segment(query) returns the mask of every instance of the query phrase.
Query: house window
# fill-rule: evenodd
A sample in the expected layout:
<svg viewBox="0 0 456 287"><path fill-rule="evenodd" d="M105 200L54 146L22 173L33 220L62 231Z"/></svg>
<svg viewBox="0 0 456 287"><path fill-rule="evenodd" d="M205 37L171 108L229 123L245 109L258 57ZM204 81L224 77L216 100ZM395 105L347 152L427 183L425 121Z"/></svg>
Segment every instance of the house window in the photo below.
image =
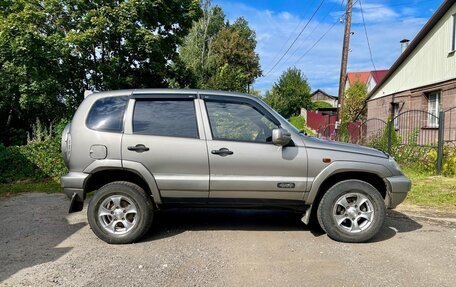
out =
<svg viewBox="0 0 456 287"><path fill-rule="evenodd" d="M438 119L440 108L440 93L439 91L435 91L428 94L428 113L429 111L428 120L428 126L431 127L438 127Z"/></svg>
<svg viewBox="0 0 456 287"><path fill-rule="evenodd" d="M399 103L392 103L393 113L393 121L394 127L395 129L399 129L398 119L397 115L398 117L399 111Z"/></svg>
<svg viewBox="0 0 456 287"><path fill-rule="evenodd" d="M453 20L452 38L452 42L451 51L455 51L456 49L456 14L453 14L452 18Z"/></svg>

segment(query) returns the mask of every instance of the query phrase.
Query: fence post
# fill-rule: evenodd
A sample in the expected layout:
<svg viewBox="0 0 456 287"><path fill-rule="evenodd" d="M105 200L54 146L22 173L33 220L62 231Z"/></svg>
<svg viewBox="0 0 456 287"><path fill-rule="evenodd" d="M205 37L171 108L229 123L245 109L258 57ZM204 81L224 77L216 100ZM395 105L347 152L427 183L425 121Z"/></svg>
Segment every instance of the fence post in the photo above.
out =
<svg viewBox="0 0 456 287"><path fill-rule="evenodd" d="M439 113L439 120L438 118L439 123L438 128L439 126L438 133L438 142L437 161L437 165L436 170L437 168L437 174L440 175L442 171L443 154L444 136L444 119L445 113L441 111Z"/></svg>
<svg viewBox="0 0 456 287"><path fill-rule="evenodd" d="M392 138L392 134L393 122L391 119L389 122L388 120L388 154L392 155L391 154Z"/></svg>

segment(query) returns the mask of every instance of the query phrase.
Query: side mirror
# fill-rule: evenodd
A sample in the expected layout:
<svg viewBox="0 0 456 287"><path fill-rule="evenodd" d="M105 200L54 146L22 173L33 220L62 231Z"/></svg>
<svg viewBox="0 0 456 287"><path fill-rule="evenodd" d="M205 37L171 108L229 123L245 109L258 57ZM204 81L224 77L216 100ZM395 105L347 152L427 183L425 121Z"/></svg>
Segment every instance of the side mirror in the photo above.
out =
<svg viewBox="0 0 456 287"><path fill-rule="evenodd" d="M282 146L286 146L291 140L291 133L286 130L282 128L277 128L279 129L274 129L272 132L272 141L274 145Z"/></svg>

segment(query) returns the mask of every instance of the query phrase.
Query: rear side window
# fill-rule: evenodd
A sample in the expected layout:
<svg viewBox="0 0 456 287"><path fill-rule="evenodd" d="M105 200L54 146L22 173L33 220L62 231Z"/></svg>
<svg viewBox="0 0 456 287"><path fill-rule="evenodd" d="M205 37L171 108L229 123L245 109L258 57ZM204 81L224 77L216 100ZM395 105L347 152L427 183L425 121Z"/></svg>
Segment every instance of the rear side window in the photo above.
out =
<svg viewBox="0 0 456 287"><path fill-rule="evenodd" d="M100 99L95 102L92 107L88 115L86 123L89 128L95 130L99 131L116 132L122 132L123 128L123 118L127 103L128 103L128 97L109 97Z"/></svg>
<svg viewBox="0 0 456 287"><path fill-rule="evenodd" d="M133 120L133 132L139 134L174 137L199 138L198 134L196 117L194 104L193 100L137 100L134 111Z"/></svg>

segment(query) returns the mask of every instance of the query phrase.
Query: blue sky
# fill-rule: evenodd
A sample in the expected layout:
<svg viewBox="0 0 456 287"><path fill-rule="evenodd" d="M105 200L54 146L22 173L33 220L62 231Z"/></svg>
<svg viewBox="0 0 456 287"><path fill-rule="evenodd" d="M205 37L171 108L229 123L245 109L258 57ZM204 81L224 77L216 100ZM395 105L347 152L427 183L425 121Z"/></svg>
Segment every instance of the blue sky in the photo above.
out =
<svg viewBox="0 0 456 287"><path fill-rule="evenodd" d="M242 16L248 20L250 27L256 31L257 39L257 52L260 57L261 66L265 76L256 80L253 86L263 92L271 88L282 72L291 66L295 66L303 71L307 78L313 91L319 88L337 96L340 68L341 52L344 24L338 21L345 11L343 0L270 0L259 1L237 0L233 1L225 0L213 0L213 4L221 6L225 12L228 20L233 21L238 17ZM368 47L361 15L360 1L362 5L370 44L372 49L374 64L377 69L388 69L400 54L400 40L406 38L411 40L431 16L442 2L441 0L354 0L352 29L353 35L351 40L348 71L374 70L373 65L370 59ZM270 72L273 66L293 41L322 1L322 6L288 53L276 67ZM324 33L328 33L314 48L310 49Z"/></svg>

